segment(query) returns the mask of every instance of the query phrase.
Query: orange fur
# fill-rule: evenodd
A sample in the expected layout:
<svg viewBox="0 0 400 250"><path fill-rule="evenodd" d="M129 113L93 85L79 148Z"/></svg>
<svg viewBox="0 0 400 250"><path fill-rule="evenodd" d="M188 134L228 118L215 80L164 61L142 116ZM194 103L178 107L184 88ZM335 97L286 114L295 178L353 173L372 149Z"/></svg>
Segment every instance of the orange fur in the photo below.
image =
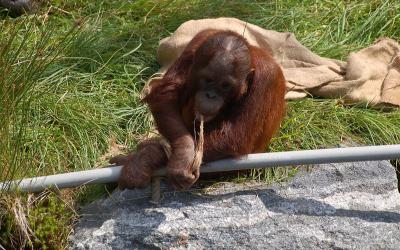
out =
<svg viewBox="0 0 400 250"><path fill-rule="evenodd" d="M199 173L190 168L195 152L193 124L194 116L193 94L194 86L189 80L195 53L204 42L212 36L225 35L235 36L243 41L249 50L253 72L251 79L247 79L243 89L235 92L239 95L231 98L229 109L220 114L214 119L204 124L204 161L211 161L229 157L237 157L241 155L265 151L273 135L277 130L284 115L285 105L284 97L285 91L285 82L282 71L269 52L250 45L242 36L234 32L209 29L201 32L195 36L185 49L182 54L166 73L160 83L156 85L143 100L149 105L159 131L169 142L171 146L171 155L167 162L167 172L173 184L180 188L189 187L198 179ZM149 169L156 169L152 165ZM208 53L216 53L214 50Z"/></svg>

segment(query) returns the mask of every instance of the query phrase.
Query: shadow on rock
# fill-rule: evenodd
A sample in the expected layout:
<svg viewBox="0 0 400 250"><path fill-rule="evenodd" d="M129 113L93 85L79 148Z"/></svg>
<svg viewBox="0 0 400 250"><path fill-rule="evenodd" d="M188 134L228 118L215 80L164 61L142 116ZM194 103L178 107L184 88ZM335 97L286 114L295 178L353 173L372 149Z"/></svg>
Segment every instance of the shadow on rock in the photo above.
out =
<svg viewBox="0 0 400 250"><path fill-rule="evenodd" d="M385 211L366 211L351 209L336 208L326 203L314 199L306 198L286 198L279 195L273 190L269 189L265 189L259 196L267 209L273 212L298 215L317 216L330 216L341 217L358 218L370 222L400 223L400 213Z"/></svg>

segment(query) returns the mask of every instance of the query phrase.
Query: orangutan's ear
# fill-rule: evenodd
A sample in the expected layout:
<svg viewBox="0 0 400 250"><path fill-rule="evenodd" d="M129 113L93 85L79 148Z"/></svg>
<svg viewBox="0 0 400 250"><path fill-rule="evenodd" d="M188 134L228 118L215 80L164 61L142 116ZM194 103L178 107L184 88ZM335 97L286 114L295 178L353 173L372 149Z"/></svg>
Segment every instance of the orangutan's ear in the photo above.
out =
<svg viewBox="0 0 400 250"><path fill-rule="evenodd" d="M247 78L246 79L248 83L249 84L251 84L252 83L255 72L255 69L253 68L252 67L247 75Z"/></svg>

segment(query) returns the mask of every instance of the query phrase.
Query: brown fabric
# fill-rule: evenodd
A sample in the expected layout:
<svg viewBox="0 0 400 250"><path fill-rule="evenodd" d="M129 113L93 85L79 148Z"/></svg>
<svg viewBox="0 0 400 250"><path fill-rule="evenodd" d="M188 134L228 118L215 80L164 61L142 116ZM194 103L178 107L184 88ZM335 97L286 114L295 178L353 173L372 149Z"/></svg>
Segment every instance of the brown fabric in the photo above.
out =
<svg viewBox="0 0 400 250"><path fill-rule="evenodd" d="M160 41L158 52L158 60L162 67L158 73L151 79L145 89L144 95L180 55L190 40L200 31L211 28L225 30L231 30L243 35L252 45L271 50L274 57L283 69L287 88L286 99L293 99L302 98L308 95L330 98L342 98L347 103L365 102L372 106L400 106L400 45L395 41L387 38L379 39L371 46L349 55L347 62L321 57L315 54L298 42L292 33L283 33L264 29L255 25L233 18L191 20L184 23L170 36Z"/></svg>

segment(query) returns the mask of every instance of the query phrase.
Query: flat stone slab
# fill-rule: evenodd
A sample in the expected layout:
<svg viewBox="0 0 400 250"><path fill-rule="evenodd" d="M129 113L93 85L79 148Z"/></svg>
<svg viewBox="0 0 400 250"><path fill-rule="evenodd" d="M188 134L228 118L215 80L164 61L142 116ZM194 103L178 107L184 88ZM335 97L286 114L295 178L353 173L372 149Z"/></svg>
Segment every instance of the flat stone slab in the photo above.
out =
<svg viewBox="0 0 400 250"><path fill-rule="evenodd" d="M377 162L365 162L315 165L312 171L302 170L288 182L267 185L253 182L244 184L222 183L205 190L180 192L164 192L162 201L158 205L150 203L148 198L142 198L148 195L148 190L141 190L114 192L110 197L99 200L81 209L82 217L70 238L70 249L239 249L400 249L400 195L397 189L397 181L394 167L387 160Z"/></svg>

